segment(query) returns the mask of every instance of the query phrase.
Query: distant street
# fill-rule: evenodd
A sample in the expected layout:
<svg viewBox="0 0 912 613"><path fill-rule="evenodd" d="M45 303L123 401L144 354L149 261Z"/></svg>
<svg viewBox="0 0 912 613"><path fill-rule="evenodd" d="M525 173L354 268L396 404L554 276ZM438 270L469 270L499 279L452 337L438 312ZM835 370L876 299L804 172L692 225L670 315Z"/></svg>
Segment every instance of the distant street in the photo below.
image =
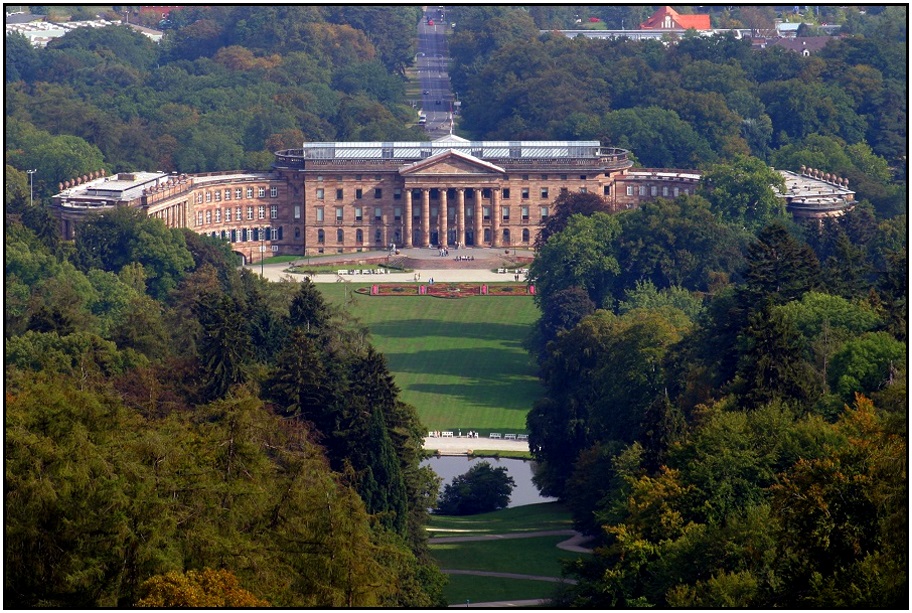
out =
<svg viewBox="0 0 912 613"><path fill-rule="evenodd" d="M446 31L449 26L445 17L441 18L441 8L428 6L418 27L419 36L417 60L418 74L422 93L420 107L427 115L426 131L432 140L451 133L453 96L451 89L447 70L449 62L446 35Z"/></svg>

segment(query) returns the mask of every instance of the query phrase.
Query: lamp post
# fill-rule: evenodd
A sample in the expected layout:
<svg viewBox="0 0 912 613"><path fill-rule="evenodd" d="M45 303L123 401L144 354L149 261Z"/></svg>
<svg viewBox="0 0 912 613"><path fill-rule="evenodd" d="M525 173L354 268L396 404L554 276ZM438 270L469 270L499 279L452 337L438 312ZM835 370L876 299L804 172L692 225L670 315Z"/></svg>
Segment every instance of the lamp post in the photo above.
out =
<svg viewBox="0 0 912 613"><path fill-rule="evenodd" d="M25 171L29 174L30 192L30 208L33 204L33 176L37 169L33 169Z"/></svg>
<svg viewBox="0 0 912 613"><path fill-rule="evenodd" d="M265 249L266 233L270 229L267 227L265 228L260 228L260 242L261 264L261 277L264 277L264 271Z"/></svg>

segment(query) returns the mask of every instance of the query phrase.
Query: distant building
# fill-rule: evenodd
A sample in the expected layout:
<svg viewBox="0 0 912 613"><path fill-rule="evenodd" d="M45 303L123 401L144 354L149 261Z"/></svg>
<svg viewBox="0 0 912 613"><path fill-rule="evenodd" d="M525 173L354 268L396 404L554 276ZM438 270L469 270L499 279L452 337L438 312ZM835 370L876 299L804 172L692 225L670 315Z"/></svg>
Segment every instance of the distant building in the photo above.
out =
<svg viewBox="0 0 912 613"><path fill-rule="evenodd" d="M777 46L800 54L807 57L820 51L834 38L830 36L816 36L814 37L786 38L780 38L769 42L766 46Z"/></svg>
<svg viewBox="0 0 912 613"><path fill-rule="evenodd" d="M709 15L705 14L688 15L680 14L669 6L662 6L649 18L638 26L640 30L685 31L691 29L699 31L706 31L712 29Z"/></svg>
<svg viewBox="0 0 912 613"><path fill-rule="evenodd" d="M226 171L190 175L158 172L121 173L110 177L101 172L62 181L51 205L65 239L73 239L87 217L122 205L136 208L167 223L227 241L247 262L258 261L266 255L302 255L361 252L396 247L462 246L531 248L557 197L566 192L589 192L605 197L614 212L635 208L650 200L695 194L702 176L698 170L634 169L627 150L603 146L597 141L472 141L449 135L433 141L399 142L334 142L304 143L302 148L277 152L271 172ZM811 171L786 176L788 190L783 196L795 218L817 218L840 215L855 203L845 180Z"/></svg>
<svg viewBox="0 0 912 613"><path fill-rule="evenodd" d="M32 21L25 23L6 23L6 35L17 32L26 37L34 47L44 47L52 40L63 36L68 32L80 28L90 27L95 28L102 28L114 25L121 25L122 21L100 19L96 20L63 22ZM128 24L127 25L157 42L162 39L162 32Z"/></svg>

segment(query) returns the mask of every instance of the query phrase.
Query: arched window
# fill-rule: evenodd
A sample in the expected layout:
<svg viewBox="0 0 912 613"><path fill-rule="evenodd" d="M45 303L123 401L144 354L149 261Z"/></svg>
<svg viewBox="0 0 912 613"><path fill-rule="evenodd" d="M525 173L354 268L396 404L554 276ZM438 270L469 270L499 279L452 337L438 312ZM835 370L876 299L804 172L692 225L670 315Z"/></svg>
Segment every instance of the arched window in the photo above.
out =
<svg viewBox="0 0 912 613"><path fill-rule="evenodd" d="M502 232L503 238L503 243L506 244L510 244L510 230L506 228L504 228Z"/></svg>
<svg viewBox="0 0 912 613"><path fill-rule="evenodd" d="M295 227L294 232L295 239L299 239L300 237L300 229L299 227Z"/></svg>
<svg viewBox="0 0 912 613"><path fill-rule="evenodd" d="M484 231L484 237L483 239L485 243L490 243L491 241L491 231L489 228L485 228Z"/></svg>
<svg viewBox="0 0 912 613"><path fill-rule="evenodd" d="M344 243L344 231L340 229L338 230L337 231L337 243L341 244Z"/></svg>
<svg viewBox="0 0 912 613"><path fill-rule="evenodd" d="M375 230L374 242L378 244L382 242L382 234L381 230L377 229L378 230Z"/></svg>
<svg viewBox="0 0 912 613"><path fill-rule="evenodd" d="M530 233L528 229L523 229L522 234L522 242L527 244L530 240Z"/></svg>
<svg viewBox="0 0 912 613"><path fill-rule="evenodd" d="M357 229L359 230L356 230L356 243L358 244L362 244L363 242L363 232L361 229ZM340 241L338 242L341 242L341 238Z"/></svg>
<svg viewBox="0 0 912 613"><path fill-rule="evenodd" d="M324 244L325 242L325 233L322 229L317 231L317 240L318 244Z"/></svg>

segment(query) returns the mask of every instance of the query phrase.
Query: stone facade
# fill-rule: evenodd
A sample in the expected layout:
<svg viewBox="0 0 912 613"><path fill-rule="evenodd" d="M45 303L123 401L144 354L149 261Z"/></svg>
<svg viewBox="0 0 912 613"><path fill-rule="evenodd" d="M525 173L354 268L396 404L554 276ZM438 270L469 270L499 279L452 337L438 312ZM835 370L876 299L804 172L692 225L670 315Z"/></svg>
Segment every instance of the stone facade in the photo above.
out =
<svg viewBox="0 0 912 613"><path fill-rule="evenodd" d="M324 253L349 253L399 247L456 247L531 248L557 197L564 191L595 193L605 198L614 212L629 209L656 198L695 194L701 177L699 171L671 169L633 169L627 150L603 147L596 141L469 141L451 135L431 142L381 143L308 143L301 149L277 152L272 172L218 172L191 175L141 172L106 177L100 172L61 183L52 205L64 239L74 239L78 224L90 215L123 205L137 208L173 227L183 227L230 242L232 249L250 263L272 255L312 255ZM851 208L853 196L844 182L815 170L786 176L788 209L797 217L836 216Z"/></svg>

